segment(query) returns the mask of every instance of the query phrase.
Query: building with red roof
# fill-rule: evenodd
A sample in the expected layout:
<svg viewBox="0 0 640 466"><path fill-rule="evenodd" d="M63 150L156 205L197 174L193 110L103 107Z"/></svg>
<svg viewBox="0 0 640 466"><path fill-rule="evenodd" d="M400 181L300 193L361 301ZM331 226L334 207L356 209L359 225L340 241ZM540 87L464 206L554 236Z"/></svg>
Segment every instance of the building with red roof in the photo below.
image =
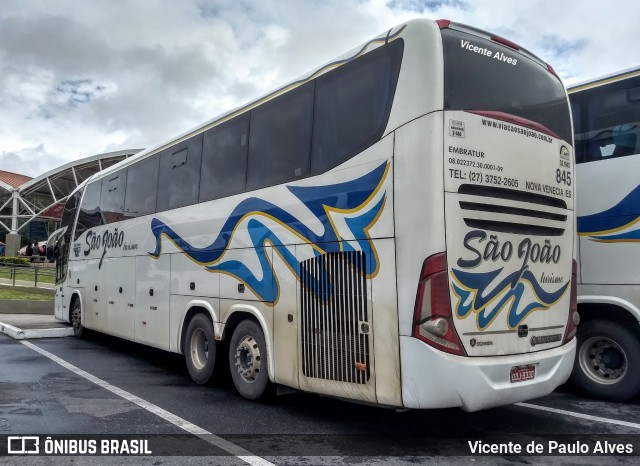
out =
<svg viewBox="0 0 640 466"><path fill-rule="evenodd" d="M0 170L0 241L7 243L7 255L15 255L21 243L37 241L45 238L34 236L44 236L54 231L61 217L63 206L70 194L83 182L99 171L109 167L137 153L140 150L123 150L84 158L64 165L35 178L11 172ZM38 226L46 225L38 230L31 225L35 219Z"/></svg>

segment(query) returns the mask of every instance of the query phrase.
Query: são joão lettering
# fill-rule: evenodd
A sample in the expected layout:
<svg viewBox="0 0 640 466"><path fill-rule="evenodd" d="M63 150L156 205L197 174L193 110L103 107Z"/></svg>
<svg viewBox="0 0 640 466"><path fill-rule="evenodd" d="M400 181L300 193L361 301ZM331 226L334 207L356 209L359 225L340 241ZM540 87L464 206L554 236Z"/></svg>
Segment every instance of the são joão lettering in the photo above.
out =
<svg viewBox="0 0 640 466"><path fill-rule="evenodd" d="M92 251L102 249L104 254L108 249L117 248L122 248L124 244L124 231L118 231L118 227L113 230L114 231L106 230L100 234L96 234L92 231L88 232L85 240L86 246L85 250L83 252L84 256L88 256Z"/></svg>
<svg viewBox="0 0 640 466"><path fill-rule="evenodd" d="M501 243L497 235L490 235L486 245L481 244L487 240L487 233L481 230L474 230L469 232L465 235L463 244L467 251L471 252L472 258L459 258L457 262L458 266L464 268L473 268L478 266L484 261L490 261L494 262L500 260L507 262L513 257L514 253L517 254L518 259L522 260L522 268L526 267L529 263L558 263L561 256L561 249L559 245L552 245L550 240L545 239L543 244L533 242L530 238L523 239L515 249L511 241L505 241Z"/></svg>

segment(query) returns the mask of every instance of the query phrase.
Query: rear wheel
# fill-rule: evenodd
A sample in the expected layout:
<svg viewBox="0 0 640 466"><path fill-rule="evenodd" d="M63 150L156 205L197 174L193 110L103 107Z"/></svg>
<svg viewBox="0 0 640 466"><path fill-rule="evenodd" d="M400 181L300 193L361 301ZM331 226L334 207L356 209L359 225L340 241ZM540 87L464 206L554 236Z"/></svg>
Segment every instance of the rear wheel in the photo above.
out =
<svg viewBox="0 0 640 466"><path fill-rule="evenodd" d="M204 314L197 314L190 320L187 330L184 350L187 367L191 377L197 384L207 384L211 379L215 368L216 354L216 344L212 322Z"/></svg>
<svg viewBox="0 0 640 466"><path fill-rule="evenodd" d="M256 400L264 396L269 384L266 345L264 335L260 326L254 320L243 320L236 328L230 341L229 354L229 362L232 379L237 390L243 397L252 400Z"/></svg>
<svg viewBox="0 0 640 466"><path fill-rule="evenodd" d="M592 320L584 323L579 326L577 338L578 343L574 367L571 377L572 383L586 393L592 396L613 401L624 401L629 399L640 392L640 340L632 331L615 322L600 320Z"/></svg>
<svg viewBox="0 0 640 466"><path fill-rule="evenodd" d="M81 306L80 299L76 299L71 309L71 316L70 320L73 327L74 333L75 338L82 338L86 334L86 330L82 324L82 311Z"/></svg>

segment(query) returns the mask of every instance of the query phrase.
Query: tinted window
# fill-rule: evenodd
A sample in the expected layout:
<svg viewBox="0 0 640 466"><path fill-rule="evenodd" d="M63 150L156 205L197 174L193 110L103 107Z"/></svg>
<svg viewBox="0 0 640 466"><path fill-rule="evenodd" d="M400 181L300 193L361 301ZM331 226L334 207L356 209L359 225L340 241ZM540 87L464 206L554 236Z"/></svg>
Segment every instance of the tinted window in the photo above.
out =
<svg viewBox="0 0 640 466"><path fill-rule="evenodd" d="M100 207L105 223L111 223L123 220L127 173L126 169L112 174L102 179L102 186L100 202Z"/></svg>
<svg viewBox="0 0 640 466"><path fill-rule="evenodd" d="M157 211L163 211L197 203L199 194L202 142L203 137L201 133L162 152L160 158L160 166L157 196Z"/></svg>
<svg viewBox="0 0 640 466"><path fill-rule="evenodd" d="M640 76L570 94L574 114L574 125L576 144L576 158L578 163L632 155L640 152Z"/></svg>
<svg viewBox="0 0 640 466"><path fill-rule="evenodd" d="M79 202L82 195L82 190L78 190L72 195L68 199L65 204L61 220L61 227L67 227L66 235L70 236L73 223L75 220Z"/></svg>
<svg viewBox="0 0 640 466"><path fill-rule="evenodd" d="M398 40L364 55L364 56L318 78L316 84L316 98L312 162L312 173L319 173L335 166L363 150L380 138L386 125L397 81L403 49L403 41Z"/></svg>
<svg viewBox="0 0 640 466"><path fill-rule="evenodd" d="M568 105L564 88L559 80L544 67L513 49L483 38L450 29L443 29L442 33L444 52L445 76L445 110L477 110L500 111L539 123L557 134L567 142L572 141L572 137Z"/></svg>
<svg viewBox="0 0 640 466"><path fill-rule="evenodd" d="M313 96L313 82L304 85L253 110L251 114L250 148L247 179L247 189L250 190L277 184L301 178L308 176L311 135Z"/></svg>
<svg viewBox="0 0 640 466"><path fill-rule="evenodd" d="M85 192L82 201L75 231L74 240L78 239L84 232L90 229L104 224L100 209L101 186L102 186L101 180L91 183L85 188Z"/></svg>
<svg viewBox="0 0 640 466"><path fill-rule="evenodd" d="M200 201L202 202L243 192L245 191L249 126L249 113L207 131L204 135L202 167L200 190Z"/></svg>
<svg viewBox="0 0 640 466"><path fill-rule="evenodd" d="M73 226L76 216L83 190L81 189L70 196L65 204L61 220L61 227L67 227L67 229L61 238L57 242L53 251L56 264L56 283L63 281L66 277L69 254L69 247L71 240L71 235Z"/></svg>
<svg viewBox="0 0 640 466"><path fill-rule="evenodd" d="M136 217L150 214L156 212L156 201L158 181L159 162L160 158L159 154L142 160L128 167L124 217L129 218Z"/></svg>

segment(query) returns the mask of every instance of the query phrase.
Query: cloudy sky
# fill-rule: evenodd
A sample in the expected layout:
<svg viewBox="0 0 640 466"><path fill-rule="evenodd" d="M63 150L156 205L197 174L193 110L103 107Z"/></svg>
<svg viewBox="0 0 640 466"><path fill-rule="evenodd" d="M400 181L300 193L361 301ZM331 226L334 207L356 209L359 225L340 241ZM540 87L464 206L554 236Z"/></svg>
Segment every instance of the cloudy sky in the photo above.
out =
<svg viewBox="0 0 640 466"><path fill-rule="evenodd" d="M314 0L0 0L0 169L34 177L70 161L114 150L146 147L162 141L244 103L292 79L400 23L414 18L451 19L497 33L527 48L552 65L567 84L640 65L640 27L640 2L633 0Z"/></svg>

